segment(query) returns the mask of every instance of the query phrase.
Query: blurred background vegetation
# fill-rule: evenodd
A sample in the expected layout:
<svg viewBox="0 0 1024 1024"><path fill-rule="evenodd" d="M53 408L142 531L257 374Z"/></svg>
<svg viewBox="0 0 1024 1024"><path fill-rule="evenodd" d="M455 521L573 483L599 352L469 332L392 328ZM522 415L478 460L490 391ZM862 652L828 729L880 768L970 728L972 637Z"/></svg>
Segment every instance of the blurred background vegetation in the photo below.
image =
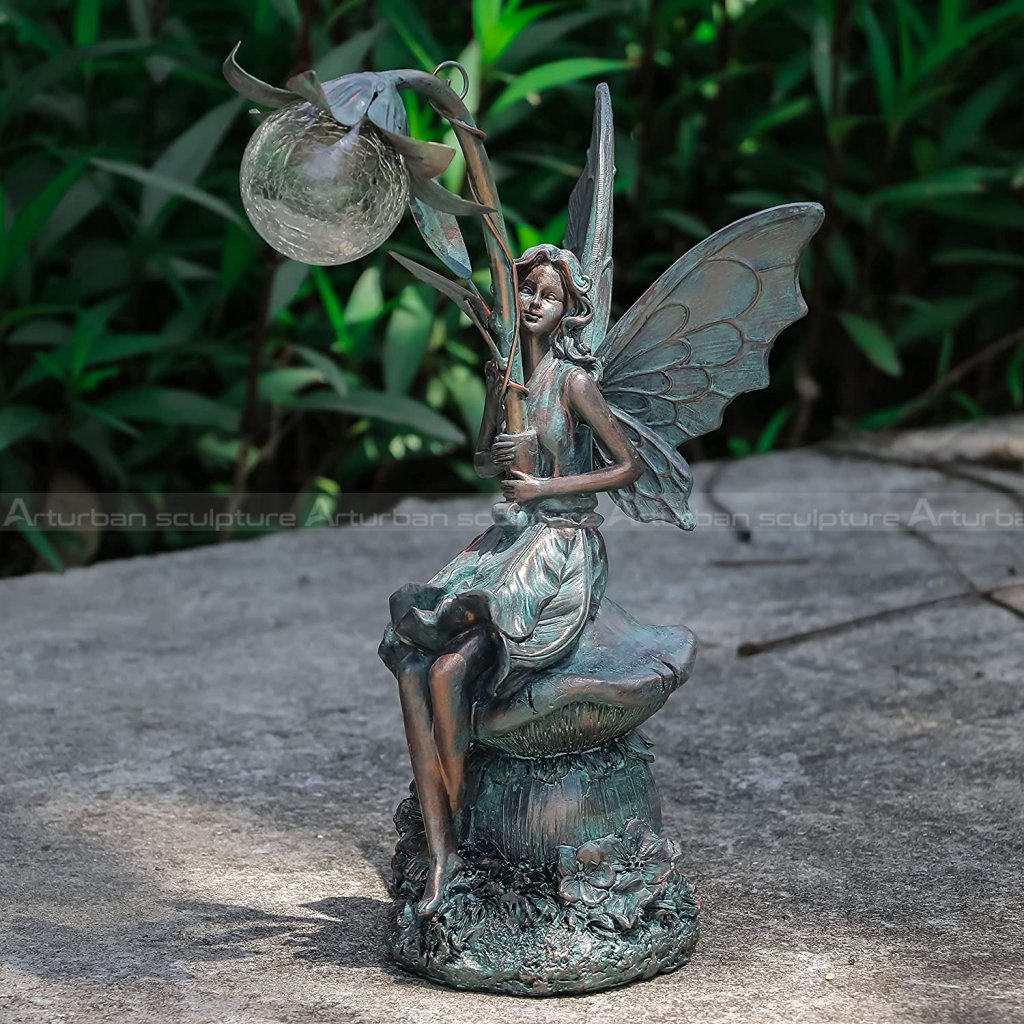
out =
<svg viewBox="0 0 1024 1024"><path fill-rule="evenodd" d="M37 507L72 493L131 511L179 491L218 494L234 509L255 492L343 507L352 495L483 489L471 466L472 442L483 404L483 345L450 304L416 283L382 251L358 264L324 270L280 259L247 226L238 195L238 162L255 121L220 76L221 61L239 39L243 66L274 85L311 66L325 79L363 68L423 67L457 58L471 73L470 103L486 130L506 214L519 247L562 239L567 199L588 146L595 83L610 83L617 121L616 311L621 312L679 255L710 232L753 210L793 200L817 199L829 214L803 270L810 314L775 346L772 387L732 405L723 428L688 457L743 455L850 432L954 421L1015 410L1024 405L1024 343L1020 294L1024 258L1023 3L948 0L587 0L583 2L356 0L38 0L0 4L4 89L0 110L4 231L0 256L0 491L32 494ZM51 532L0 530L0 575L209 541L206 533ZM391 241L397 251L433 263L408 217ZM436 116L411 100L412 133L424 138L445 137ZM458 160L444 177L450 189L462 185Z"/></svg>

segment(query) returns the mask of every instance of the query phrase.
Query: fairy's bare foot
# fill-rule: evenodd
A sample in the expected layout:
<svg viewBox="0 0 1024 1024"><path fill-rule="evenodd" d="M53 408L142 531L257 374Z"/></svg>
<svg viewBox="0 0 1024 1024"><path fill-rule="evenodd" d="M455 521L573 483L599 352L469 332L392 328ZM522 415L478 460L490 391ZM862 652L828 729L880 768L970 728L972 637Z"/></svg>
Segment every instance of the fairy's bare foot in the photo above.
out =
<svg viewBox="0 0 1024 1024"><path fill-rule="evenodd" d="M417 913L423 917L431 917L436 912L440 905L444 890L449 881L464 865L463 859L456 853L452 852L440 860L433 860L427 878L423 896L417 905Z"/></svg>

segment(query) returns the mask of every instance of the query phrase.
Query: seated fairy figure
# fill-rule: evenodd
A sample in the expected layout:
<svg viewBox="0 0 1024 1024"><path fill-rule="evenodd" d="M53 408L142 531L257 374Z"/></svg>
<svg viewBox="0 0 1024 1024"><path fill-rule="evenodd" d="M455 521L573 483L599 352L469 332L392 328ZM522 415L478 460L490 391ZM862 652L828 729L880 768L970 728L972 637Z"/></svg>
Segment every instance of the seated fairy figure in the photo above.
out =
<svg viewBox="0 0 1024 1024"><path fill-rule="evenodd" d="M798 285L799 256L824 218L819 205L804 202L761 211L723 228L679 258L610 328L613 152L610 99L605 85L598 86L594 128L586 167L570 198L565 248L537 245L507 269L518 284L517 314L526 395L506 396L500 366L488 365L490 386L474 463L482 476L501 476L505 502L494 507L494 524L425 584L410 583L394 593L380 655L397 678L430 864L418 912L426 917L438 910L447 882L462 865L457 846L466 833L466 760L471 741L527 758L587 749L634 728L661 707L670 692L685 680L693 663L694 638L686 628L641 625L604 595L608 569L595 496L606 491L621 511L638 522L663 521L689 531L696 523L688 504L693 478L677 447L720 426L725 406L739 394L768 385L767 359L776 335L807 312ZM489 338L488 311L476 293L402 260L418 276L454 299ZM448 233L427 232L428 243L450 265L464 265L447 250Z"/></svg>
<svg viewBox="0 0 1024 1024"><path fill-rule="evenodd" d="M457 850L465 793L465 770L474 702L484 689L493 694L506 680L556 664L571 652L601 603L607 576L607 561L596 509L598 492L625 489L642 473L640 459L597 385L598 363L579 334L593 315L577 256L551 245L538 245L516 262L523 367L527 393L523 400L525 418L536 435L535 453L527 435L504 433L498 387L491 386L479 438L476 468L485 477L509 472L501 487L507 502L495 507L495 523L425 584L408 584L391 597L391 620L380 653L398 679L404 721L431 864L419 912L427 916L437 909L446 881L463 864ZM608 461L602 469L591 467L595 440ZM533 455L534 472L512 468ZM498 368L490 367L489 378L495 385Z"/></svg>

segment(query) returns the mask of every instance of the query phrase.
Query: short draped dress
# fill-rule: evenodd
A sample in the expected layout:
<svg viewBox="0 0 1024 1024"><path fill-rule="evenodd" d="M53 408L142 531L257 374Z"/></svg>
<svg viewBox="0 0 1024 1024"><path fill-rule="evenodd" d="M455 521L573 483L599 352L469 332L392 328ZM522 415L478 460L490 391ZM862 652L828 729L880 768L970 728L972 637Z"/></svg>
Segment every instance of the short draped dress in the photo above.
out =
<svg viewBox="0 0 1024 1024"><path fill-rule="evenodd" d="M476 684L494 690L510 679L550 666L570 654L601 602L607 578L607 556L598 527L601 522L594 493L533 499L520 505L501 502L494 507L493 524L427 582L406 584L391 596L391 620L381 645L381 657L394 670L404 646L435 655L457 645L459 636L474 627L491 630L499 656L493 670ZM591 471L592 432L571 410L566 393L569 376L584 369L549 352L534 370L524 402L528 425L537 432L537 477L563 477Z"/></svg>

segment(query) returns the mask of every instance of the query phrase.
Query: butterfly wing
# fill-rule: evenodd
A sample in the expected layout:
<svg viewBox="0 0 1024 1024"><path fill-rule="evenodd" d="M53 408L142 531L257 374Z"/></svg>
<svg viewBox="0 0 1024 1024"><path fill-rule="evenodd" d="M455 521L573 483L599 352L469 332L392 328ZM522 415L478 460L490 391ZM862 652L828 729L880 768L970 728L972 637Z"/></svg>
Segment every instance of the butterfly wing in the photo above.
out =
<svg viewBox="0 0 1024 1024"><path fill-rule="evenodd" d="M612 243L614 156L614 133L610 93L607 85L602 83L596 88L593 130L585 167L569 199L567 228L563 246L573 252L579 260L582 272L591 282L588 296L594 309L593 319L583 328L582 339L595 352L606 334L611 305L612 277Z"/></svg>
<svg viewBox="0 0 1024 1024"><path fill-rule="evenodd" d="M611 494L621 509L637 521L665 520L688 530L695 524L687 502L693 482L687 465L675 448L720 426L725 407L735 396L768 385L768 353L778 333L807 313L798 282L799 256L823 220L824 212L818 204L793 204L762 211L725 227L678 259L613 327L601 348L604 396L641 457L644 472L634 485ZM608 464L608 457L597 447L594 455L598 464Z"/></svg>

